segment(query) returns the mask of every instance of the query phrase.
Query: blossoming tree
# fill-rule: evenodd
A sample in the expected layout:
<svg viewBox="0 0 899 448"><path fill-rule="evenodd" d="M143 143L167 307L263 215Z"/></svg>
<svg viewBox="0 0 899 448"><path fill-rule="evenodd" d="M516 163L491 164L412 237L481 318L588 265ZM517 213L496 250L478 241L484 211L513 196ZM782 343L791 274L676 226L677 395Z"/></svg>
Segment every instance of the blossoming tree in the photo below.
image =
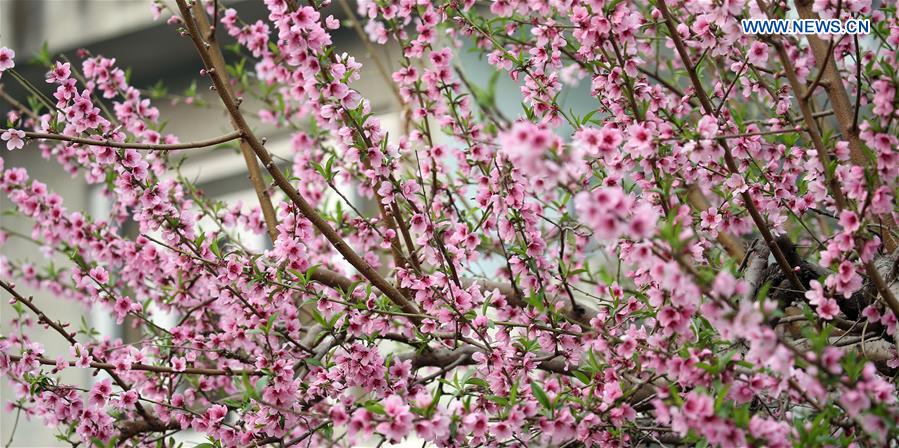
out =
<svg viewBox="0 0 899 448"><path fill-rule="evenodd" d="M35 151L91 184L99 184L113 206L107 217L67 209L60 196L21 168L0 164L0 189L34 226L30 235L17 235L71 260L66 266L30 267L0 257L0 284L14 311L12 331L0 338L0 370L18 391L10 406L59 429L60 438L76 446L171 446L170 434L189 430L208 438L207 446L326 446L415 440L438 446L608 446L705 443L724 446L882 445L897 436L897 232L897 53L899 33L895 0L617 1L360 1L355 12L343 1L265 0L268 18L248 24L222 2L178 0L152 5L198 54L199 77L219 98L233 133L187 144L161 130L159 112L108 58L85 54L79 62L47 61L51 97L17 73L13 51L0 49L2 81L23 83L30 99L5 98L13 108L2 138L10 150ZM383 80L401 103L405 132L389 136L354 86L361 64L332 43L331 33L342 26L353 28L372 45L395 43L403 50ZM188 179L165 176L179 156L228 142L238 144L259 202L244 208L207 198ZM128 319L142 334L137 342L104 339L20 294L17 282ZM749 36L740 33L739 19L788 17L870 18L872 34L864 36ZM455 55L473 46L496 71L521 86L518 116L501 113L492 92L465 79ZM242 98L261 98L266 118L292 130L293 164L279 164L247 118L259 116ZM565 109L558 98L578 82L590 83L594 110L582 116ZM50 331L70 345L68 353L50 353L28 336ZM88 368L97 378L87 390L60 380L61 371ZM267 236L270 250L251 252L235 235L250 231ZM377 206L367 215L348 202L348 185ZM158 311L177 316L172 327L153 323ZM236 55L221 49L237 41Z"/></svg>

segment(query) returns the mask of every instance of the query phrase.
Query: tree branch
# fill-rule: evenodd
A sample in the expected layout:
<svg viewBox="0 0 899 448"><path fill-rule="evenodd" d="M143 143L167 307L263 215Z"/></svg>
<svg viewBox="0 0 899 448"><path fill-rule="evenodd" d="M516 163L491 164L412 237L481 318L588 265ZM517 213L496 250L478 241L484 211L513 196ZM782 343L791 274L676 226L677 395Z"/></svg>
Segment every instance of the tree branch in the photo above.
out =
<svg viewBox="0 0 899 448"><path fill-rule="evenodd" d="M129 370L153 372L155 373L214 376L241 376L243 375L256 376L262 375L264 373L251 370L242 370L202 368L186 368L183 370L175 370L169 367L140 364L133 364ZM117 368L113 364L101 362L92 362L88 365L91 368L105 370L114 370ZM56 366L56 360L42 357L36 358L42 365ZM20 361L23 357L19 355L8 355L10 359L15 362Z"/></svg>
<svg viewBox="0 0 899 448"><path fill-rule="evenodd" d="M781 42L774 42L786 75L799 104L801 112L808 128L808 132L821 162L829 190L834 198L838 210L844 210L848 205L839 183L832 175L830 171L831 159L816 126L808 96L804 91L791 60ZM837 120L842 128L852 119L851 111L840 105L844 100L848 105L848 97L833 63L827 54L821 55L816 51L816 58L825 57L822 70L829 79L824 85L832 102ZM864 267L874 286L894 315L899 316L899 301L871 262L865 262ZM864 168L868 165L867 159L864 155L853 157L854 150L850 138L850 162ZM889 252L895 248L889 230L893 227L888 225L883 237L884 245ZM810 35L809 40L813 47L825 45L817 36ZM851 137L851 129L841 129L845 136ZM808 9L805 14L817 18L817 14ZM761 9L765 10L763 0L757 0ZM839 85L838 89L831 88L835 84ZM859 144L857 133L855 135L856 143ZM797 8L802 3L797 0ZM828 48L819 50L832 51ZM811 8L808 4L804 8Z"/></svg>
<svg viewBox="0 0 899 448"><path fill-rule="evenodd" d="M77 342L73 334L66 331L62 325L57 322L52 321L49 317L33 304L31 298L27 299L19 294L15 289L13 284L0 280L0 286L12 295L13 299L23 304L39 317L39 320L48 325L65 338L73 347ZM131 386L129 385L116 374L115 369L111 368L103 368L117 385L124 390L130 390ZM136 403L135 407L139 414L145 419L150 422L155 422L159 420L149 413L140 403ZM54 366L56 361L53 361Z"/></svg>
<svg viewBox="0 0 899 448"><path fill-rule="evenodd" d="M822 82L831 104L837 124L842 135L849 143L850 155L850 162L867 170L871 164L863 149L863 144L860 139L856 116L857 110L852 104L841 78L834 59L831 55L832 48L817 35L811 34L807 36L811 48L816 60L825 62L821 69L823 76ZM883 224L885 228L882 237L887 252L893 252L899 244L893 237L891 232L896 228L896 221L891 217ZM819 19L818 14L813 11L812 2L808 0L796 0L797 12L802 19ZM858 78L857 83L863 82ZM855 63L861 64L861 60Z"/></svg>
<svg viewBox="0 0 899 448"><path fill-rule="evenodd" d="M227 87L224 68L217 69L209 48L217 48L216 45L208 44L201 39L202 35L188 8L185 0L176 0L190 36L203 61L219 95L230 115L233 126L243 133L243 139L249 146L273 177L275 182L300 211L325 237L332 245L350 264L400 308L411 314L418 314L418 309L395 287L386 280L369 264L356 253L318 212L309 204L280 171L269 153L255 135L239 110L236 101ZM417 318L409 318L416 322Z"/></svg>
<svg viewBox="0 0 899 448"><path fill-rule="evenodd" d="M227 67L220 48L215 41L215 33L209 33L207 43L202 40L203 33L199 30L211 30L202 2L194 1L193 6L196 21L195 26L197 33L191 33L191 37L198 46L198 49L202 48L206 53L204 61L210 77L220 76L222 81L220 85L216 86L222 96L224 92L233 99L234 94L230 83L227 79ZM249 178L257 196L265 223L267 232L274 245L278 235L277 226L277 218L266 184L255 156L246 139L242 138L240 145L240 150L246 164ZM231 123L235 130L240 131L232 116ZM191 15L185 6L182 10L182 14ZM239 104L239 101L235 101L235 111ZM179 8L181 7L183 2L179 2Z"/></svg>
<svg viewBox="0 0 899 448"><path fill-rule="evenodd" d="M668 28L670 37L673 41L678 54L687 71L705 113L714 116L714 108L702 85L697 72L692 64L684 44L677 31L674 19L667 7L665 0L657 0L656 4L664 17ZM805 287L799 280L792 268L777 244L765 220L757 209L749 192L744 191L740 194L746 208L754 222L785 275L796 289L804 291ZM719 142L724 152L725 165L732 174L739 175L740 171L725 140Z"/></svg>
<svg viewBox="0 0 899 448"><path fill-rule="evenodd" d="M745 300L753 300L756 293L764 280L764 275L768 265L768 259L770 252L769 248L765 245L754 242L750 248L747 255L748 259L743 277L748 286L746 293L743 298Z"/></svg>
<svg viewBox="0 0 899 448"><path fill-rule="evenodd" d="M39 121L39 116L33 111L21 103L13 97L6 92L1 83L0 85L0 97L10 105L31 118L36 121Z"/></svg>
<svg viewBox="0 0 899 448"><path fill-rule="evenodd" d="M110 140L99 140L59 134L24 131L27 139L37 139L63 141L91 146L133 149L138 150L163 151L170 151L201 148L212 146L234 140L238 139L242 136L239 131L232 132L224 135L206 140L173 144L161 144L118 142Z"/></svg>
<svg viewBox="0 0 899 448"><path fill-rule="evenodd" d="M815 34L811 34L807 37L816 60L825 62L822 67L823 76L821 82L829 98L842 135L848 140L850 149L850 159L854 165L865 167L870 163L862 150L862 144L857 130L852 129L854 110L837 69L834 58L828 56L830 46ZM797 0L795 3L798 14L803 19L819 19L818 13L813 12L811 0Z"/></svg>
<svg viewBox="0 0 899 448"><path fill-rule="evenodd" d="M461 366L476 364L471 355L485 350L472 346L464 346L453 350L443 349L430 350L420 353L413 353L400 355L399 358L404 361L411 360L413 369L425 367L444 367L453 364ZM538 368L554 373L566 375L572 375L573 366L567 367L564 359L560 357L555 357L548 360L542 361L538 363Z"/></svg>

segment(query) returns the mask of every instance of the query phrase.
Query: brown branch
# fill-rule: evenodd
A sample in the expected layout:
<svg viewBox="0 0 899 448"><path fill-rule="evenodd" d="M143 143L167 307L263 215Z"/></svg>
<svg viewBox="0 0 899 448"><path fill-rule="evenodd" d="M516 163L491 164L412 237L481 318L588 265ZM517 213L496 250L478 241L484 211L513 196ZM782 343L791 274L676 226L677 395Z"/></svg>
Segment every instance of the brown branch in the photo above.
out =
<svg viewBox="0 0 899 448"><path fill-rule="evenodd" d="M419 353L410 353L399 355L399 359L403 361L409 360L412 364L412 368L416 370L423 367L436 367L441 368L435 373L425 377L419 382L425 382L440 376L457 367L477 364L471 355L484 351L470 345L453 350L445 349L434 349ZM653 381L645 381L629 376L624 378L626 387L630 392L618 399L637 405L645 400L654 393L656 386ZM561 356L544 357L542 361L537 362L537 369L561 375L572 376L577 366L568 364L565 358Z"/></svg>
<svg viewBox="0 0 899 448"><path fill-rule="evenodd" d="M310 279L336 289L339 289L345 292L350 292L351 289L354 282L350 279L335 271L320 267L316 267L311 271Z"/></svg>
<svg viewBox="0 0 899 448"><path fill-rule="evenodd" d="M3 85L0 85L0 98L1 98L13 107L17 109L21 112L27 115L34 120L37 121L40 119L36 113L21 103L9 94L4 90Z"/></svg>
<svg viewBox="0 0 899 448"><path fill-rule="evenodd" d="M677 31L674 19L667 7L665 0L657 0L656 4L665 19L669 34L693 84L700 102L706 114L714 115L714 108L702 85L697 72L690 59L685 46ZM747 210L785 275L796 289L804 291L805 287L799 280L786 258L776 243L773 235L764 219L756 207L750 194L744 191L740 195ZM726 141L719 141L720 145L724 151L725 164L731 173L739 176L740 172Z"/></svg>
<svg viewBox="0 0 899 448"><path fill-rule="evenodd" d="M747 255L746 269L743 275L743 279L747 282L748 287L743 300L753 300L755 295L765 278L764 274L768 265L768 258L770 251L766 245L762 244L756 244L757 240L751 246Z"/></svg>
<svg viewBox="0 0 899 448"><path fill-rule="evenodd" d="M38 322L47 325L58 333L72 345L77 343L73 333L67 332L61 323L52 320L41 310L34 304L31 298L26 298L19 294L15 289L15 285L4 281L0 280L0 286L8 292L17 302L21 303L31 310L34 314L38 316Z"/></svg>
<svg viewBox="0 0 899 448"><path fill-rule="evenodd" d="M671 92L681 97L685 96L684 92L676 86L668 81L642 66L637 66L638 71L651 78L659 83ZM692 96L688 100L695 106L692 102Z"/></svg>
<svg viewBox="0 0 899 448"><path fill-rule="evenodd" d="M39 322L43 322L52 328L65 338L73 347L77 342L74 335L66 331L62 325L52 320L42 311L34 305L31 298L27 299L17 292L13 284L0 280L0 286L8 292L18 302L23 304L39 317ZM131 386L119 377L114 368L103 368L116 384L124 390L130 390ZM155 422L159 420L147 411L140 403L136 403L135 408L144 419L151 422ZM56 361L53 361L54 366Z"/></svg>
<svg viewBox="0 0 899 448"><path fill-rule="evenodd" d="M310 429L301 435L292 440L288 440L283 442L283 446L286 448L300 443L323 428L331 424L331 421L325 419L325 421Z"/></svg>
<svg viewBox="0 0 899 448"><path fill-rule="evenodd" d="M823 141L812 112L811 105L804 89L798 78L797 73L782 43L778 41L772 41L784 68L785 73L797 99L802 115L807 127L807 132L815 148L823 168L826 182L830 189L838 208L842 209L846 207L846 202L838 181L832 175L830 169L831 161L829 153ZM760 7L762 2L759 0Z"/></svg>
<svg viewBox="0 0 899 448"><path fill-rule="evenodd" d="M745 254L742 243L738 241L731 235L727 232L720 232L717 237L718 240L729 254L736 258L742 258ZM687 199L689 204L696 210L700 212L709 209L709 202L702 191L694 185L689 185ZM629 77L625 74L625 83L626 91L630 105L637 120L642 121L643 115L638 107L634 94L632 82ZM611 42L615 55L621 66L624 66L624 60L614 38ZM663 203L666 199L660 198Z"/></svg>
<svg viewBox="0 0 899 448"><path fill-rule="evenodd" d="M140 364L133 364L130 370L170 374L198 375L211 376L240 376L245 374L251 376L256 376L261 375L264 373L251 370L243 370L200 368L186 368L180 371L168 367ZM113 364L101 362L92 362L88 365L91 368L105 370L114 370L117 368ZM57 364L56 360L42 357L36 359L43 365L55 366ZM23 356L17 355L8 355L12 361L17 362L21 360Z"/></svg>
<svg viewBox="0 0 899 448"><path fill-rule="evenodd" d="M125 421L119 428L119 433L118 442L121 444L130 439L141 434L156 432L162 432L181 429L180 424L174 421L168 423L158 422L149 422L145 420L138 420L136 421Z"/></svg>
<svg viewBox="0 0 899 448"><path fill-rule="evenodd" d="M398 203L394 200L392 203L391 208L395 217L395 222L396 222L401 234L407 250L409 254L409 261L411 262L412 266L417 272L421 273L421 267L409 229L408 223L404 220L399 209Z"/></svg>
<svg viewBox="0 0 899 448"><path fill-rule="evenodd" d="M808 40L816 60L827 62L822 66L823 75L821 82L830 100L841 134L848 140L850 149L850 159L853 164L864 167L868 166L869 162L862 149L862 144L857 130L852 129L852 125L854 110L844 86L833 58L828 56L828 44L817 35L807 35ZM812 2L808 0L797 0L795 3L798 14L803 19L819 19L818 15L812 9Z"/></svg>
<svg viewBox="0 0 899 448"><path fill-rule="evenodd" d="M754 120L749 120L742 122L746 124L770 125L769 120L757 119L752 119ZM820 118L829 116L834 114L832 110L826 110L818 112L814 112L813 115L814 118Z"/></svg>
<svg viewBox="0 0 899 448"><path fill-rule="evenodd" d="M183 20L203 62L219 96L229 113L234 127L242 132L244 140L271 174L275 182L299 210L325 237L340 254L361 274L398 306L406 312L418 315L418 308L411 302L395 287L391 284L353 250L333 228L302 196L278 168L267 150L255 135L239 110L235 99L228 88L224 68L218 69L209 50L218 46L202 41L202 35L188 8L185 0L177 0Z"/></svg>
<svg viewBox="0 0 899 448"><path fill-rule="evenodd" d="M858 108L854 107L850 100L835 62L835 58L831 57L832 48L817 35L807 35L808 41L816 60L824 61L822 69L823 76L821 83L824 87L830 101L839 130L849 144L851 163L866 170L871 166L871 162L864 152L863 145L860 139L856 116ZM889 253L897 248L897 242L890 232L897 227L894 218L889 218L883 225L886 229L882 236L884 246ZM797 12L802 19L819 19L818 14L813 11L811 0L796 0L796 6ZM859 86L858 100L861 94L861 79L857 79ZM860 61L855 62L860 65Z"/></svg>
<svg viewBox="0 0 899 448"><path fill-rule="evenodd" d="M827 184L839 210L847 208L847 203L838 180L833 177L830 171L831 160L827 149L817 129L817 125L813 117L808 95L804 92L794 67L782 43L776 40L774 44L784 68L785 73L798 101L801 112L808 128L807 130L822 164ZM840 109L839 103L841 94L845 96L846 92L832 62L827 57L822 72L833 72L825 74L830 77L824 85L832 102L838 123L851 119L851 115L846 115L847 109ZM889 308L895 315L899 317L899 302L878 271L871 262L865 262L864 266L867 274ZM892 251L895 246L889 231L892 227L888 225L883 237L884 244L888 251ZM862 163L858 166L867 167L867 158L857 158L849 157L853 164ZM818 37L809 35L809 39L813 46L824 43ZM762 0L757 0L761 9L765 9ZM831 89L832 84L839 84L839 89ZM846 130L840 130L847 136ZM850 151L853 151L850 139ZM848 96L844 99L848 104ZM818 52L815 58L819 58Z"/></svg>
<svg viewBox="0 0 899 448"><path fill-rule="evenodd" d="M738 238L728 232L719 232L716 239L724 248L727 253L735 259L743 259L745 256L745 250L743 242ZM707 210L711 207L711 203L699 187L695 184L691 184L687 186L686 197L688 203L695 211L699 212Z"/></svg>
<svg viewBox="0 0 899 448"><path fill-rule="evenodd" d="M204 63L211 79L218 77L222 82L217 86L220 96L225 94L233 100L234 94L231 85L227 78L227 67L221 49L215 42L215 34L210 32L207 43L202 40L203 33L199 30L211 30L202 2L196 1L192 4L196 22L190 21L194 24L195 32L191 32L191 37L200 50L205 53ZM240 145L240 150L246 164L249 178L257 196L265 223L267 232L273 244L277 239L277 217L267 188L258 163L247 139L242 138ZM232 115L231 123L235 130L242 133L249 129L248 125L241 128L235 123ZM179 6L182 10L182 15L190 16L190 12L183 3L179 1ZM240 100L234 100L235 111L239 105Z"/></svg>
<svg viewBox="0 0 899 448"><path fill-rule="evenodd" d="M806 90L802 97L803 100L806 101L811 97L815 90L821 83L825 71L823 68L828 64L833 52L834 46L836 42L832 37L829 42L825 59L822 64L818 71L815 78L811 84ZM842 41L842 35L840 39Z"/></svg>
<svg viewBox="0 0 899 448"><path fill-rule="evenodd" d="M710 138L717 140L725 140L757 136L763 136L802 132L806 129L802 128L797 129L791 128L789 129L784 129L763 131L749 132L737 134L728 134L715 136ZM657 140L661 142L682 140L680 137L668 137Z"/></svg>
<svg viewBox="0 0 899 448"><path fill-rule="evenodd" d="M413 369L418 369L424 367L444 367L453 364L458 366L473 365L475 362L471 355L480 352L485 352L482 349L471 346L465 346L454 350L442 349L429 350L421 353L404 354L399 356L402 361L411 360ZM572 371L576 366L566 367L566 363L564 359L560 357L554 357L554 358L542 361L538 363L538 368L554 373L566 375L572 375Z"/></svg>
<svg viewBox="0 0 899 448"><path fill-rule="evenodd" d="M358 37L365 47L368 54L374 63L380 75L391 90L396 100L399 107L403 107L404 103L397 87L393 81L387 69L375 53L375 49L353 10L350 7L346 0L339 0L338 2L341 8L351 22L352 26ZM293 10L297 9L294 6Z"/></svg>
<svg viewBox="0 0 899 448"><path fill-rule="evenodd" d="M899 303L891 288L883 278L872 262L869 262L864 264L865 269L875 288L881 295L884 299L885 302L895 316L899 317Z"/></svg>
<svg viewBox="0 0 899 448"><path fill-rule="evenodd" d="M173 144L161 144L118 142L110 140L98 140L58 134L25 131L26 138L33 139L64 141L74 143L92 146L103 147L122 148L139 150L162 151L170 151L201 148L212 146L241 138L240 132L236 131L217 137L206 140Z"/></svg>

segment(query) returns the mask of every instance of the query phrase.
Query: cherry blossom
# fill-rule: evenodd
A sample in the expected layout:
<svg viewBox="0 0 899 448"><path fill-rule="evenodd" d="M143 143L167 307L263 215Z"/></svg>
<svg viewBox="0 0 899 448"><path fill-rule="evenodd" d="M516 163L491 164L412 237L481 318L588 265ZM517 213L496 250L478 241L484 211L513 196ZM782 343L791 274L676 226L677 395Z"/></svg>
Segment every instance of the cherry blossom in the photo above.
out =
<svg viewBox="0 0 899 448"><path fill-rule="evenodd" d="M45 61L46 98L20 101L1 136L10 150L24 147L91 187L109 204L108 212L93 214L74 209L50 183L0 157L0 190L25 226L0 224L0 248L13 239L35 246L37 257L0 256L0 280L9 330L0 339L0 371L13 392L14 408L58 431L61 442L76 445L155 446L186 430L216 446L345 446L412 443L434 446L641 446L647 444L737 446L882 446L898 436L896 256L897 133L895 52L899 42L895 2L801 3L710 2L358 1L338 17L323 3L264 0L265 14L250 18L219 1L152 2L152 15L197 52L196 90L151 100L114 58L86 53ZM254 202L223 202L179 173L180 158L218 146L237 148L248 175L241 187L253 190ZM870 18L875 32L863 39L743 34L740 19L767 17ZM223 104L222 135L192 142L168 130L158 101L172 101L187 109ZM110 337L55 311L61 299L110 316L128 337ZM279 134L287 151L274 156L265 142ZM13 69L14 52L2 48L0 71ZM365 41L365 55L347 46L346 35ZM52 336L67 348L40 344ZM22 286L37 291L34 300L21 294Z"/></svg>
<svg viewBox="0 0 899 448"><path fill-rule="evenodd" d="M0 139L7 142L6 144L8 150L20 149L24 147L25 132L20 130L14 129L9 129L0 134Z"/></svg>
<svg viewBox="0 0 899 448"><path fill-rule="evenodd" d="M5 71L15 67L14 59L15 57L15 53L13 50L6 47L0 47L0 76Z"/></svg>

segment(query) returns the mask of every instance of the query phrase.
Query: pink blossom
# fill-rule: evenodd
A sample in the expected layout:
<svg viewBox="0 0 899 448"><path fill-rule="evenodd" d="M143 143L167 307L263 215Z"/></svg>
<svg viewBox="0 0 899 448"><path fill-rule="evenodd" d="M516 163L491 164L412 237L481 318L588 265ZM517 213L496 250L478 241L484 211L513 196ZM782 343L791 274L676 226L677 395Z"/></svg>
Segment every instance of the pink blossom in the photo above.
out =
<svg viewBox="0 0 899 448"><path fill-rule="evenodd" d="M856 271L851 262L843 261L839 266L838 273L830 275L826 280L826 285L847 298L851 297L853 293L862 287L862 278Z"/></svg>
<svg viewBox="0 0 899 448"><path fill-rule="evenodd" d="M722 223L723 219L716 209L712 208L707 209L709 210L705 210L701 213L700 217L703 229L713 231L715 231L720 224Z"/></svg>
<svg viewBox="0 0 899 448"><path fill-rule="evenodd" d="M768 59L768 46L764 43L760 41L754 41L748 52L747 56L749 63L758 66L764 66Z"/></svg>
<svg viewBox="0 0 899 448"><path fill-rule="evenodd" d="M133 390L129 390L121 395L121 405L124 407L129 409L135 406L138 401L139 397L137 391Z"/></svg>
<svg viewBox="0 0 899 448"><path fill-rule="evenodd" d="M0 133L0 138L5 141L7 141L7 149L10 150L19 149L23 148L24 144L24 139L26 135L24 131L13 129L8 129L1 134Z"/></svg>
<svg viewBox="0 0 899 448"><path fill-rule="evenodd" d="M711 138L715 137L718 132L718 127L716 118L709 115L705 115L698 121L697 129L700 135L704 138Z"/></svg>
<svg viewBox="0 0 899 448"><path fill-rule="evenodd" d="M0 50L0 75L2 72L12 68L15 66L14 61L15 55L14 51L6 47L2 47Z"/></svg>
<svg viewBox="0 0 899 448"><path fill-rule="evenodd" d="M109 276L107 272L103 267L98 266L93 268L89 271L89 276L97 283L101 285L107 284L109 280Z"/></svg>
<svg viewBox="0 0 899 448"><path fill-rule="evenodd" d="M823 302L826 298L825 293L823 287L820 282L816 280L812 280L810 283L810 289L806 291L804 295L809 302L813 306L817 306Z"/></svg>
<svg viewBox="0 0 899 448"><path fill-rule="evenodd" d="M841 213L839 221L844 230L849 233L853 233L860 228L860 222L857 215L854 212L846 210Z"/></svg>
<svg viewBox="0 0 899 448"><path fill-rule="evenodd" d="M178 372L182 372L186 370L186 360L182 357L173 357L171 361L171 366L174 371Z"/></svg>
<svg viewBox="0 0 899 448"><path fill-rule="evenodd" d="M89 396L89 402L91 406L100 407L104 407L112 393L111 380L107 378L96 383L91 389Z"/></svg>
<svg viewBox="0 0 899 448"><path fill-rule="evenodd" d="M225 417L227 415L228 411L226 407L222 405L215 405L206 410L206 416L210 422L217 423L221 422Z"/></svg>
<svg viewBox="0 0 899 448"><path fill-rule="evenodd" d="M409 411L409 407L403 402L402 398L396 395L392 395L384 400L384 410L389 420L381 423L377 427L377 431L385 435L387 438L395 443L403 439L412 428L412 420L413 416Z"/></svg>
<svg viewBox="0 0 899 448"><path fill-rule="evenodd" d="M839 401L843 407L850 416L854 417L870 406L870 400L867 395L863 392L855 390L848 390L842 392L839 397Z"/></svg>
<svg viewBox="0 0 899 448"><path fill-rule="evenodd" d="M64 63L57 61L52 69L47 73L46 80L47 83L62 83L66 80L70 78L71 74L71 64L67 62Z"/></svg>
<svg viewBox="0 0 899 448"><path fill-rule="evenodd" d="M710 397L694 392L688 393L683 405L683 411L691 418L696 418L698 419L711 416L713 413L713 401Z"/></svg>
<svg viewBox="0 0 899 448"><path fill-rule="evenodd" d="M123 321L125 316L131 311L132 305L130 301L126 296L117 298L113 308L116 316L117 323L121 324Z"/></svg>
<svg viewBox="0 0 899 448"><path fill-rule="evenodd" d="M765 15L753 2L557 2L493 0L488 7L469 2L354 2L360 25L381 60L371 66L345 41L339 19L316 6L285 0L263 0L263 13L250 16L205 1L198 5L219 32L212 40L199 16L171 8L167 23L204 57L197 86L156 98L130 84L128 73L115 60L83 50L47 67L48 97L8 113L3 138L13 150L35 132L34 151L0 159L0 191L17 227L1 234L0 278L16 303L0 338L0 371L10 386L9 409L56 428L74 444L143 443L186 430L223 446L364 444L379 438L394 445L415 438L434 446L544 445L617 447L652 443L671 435L716 446L795 446L813 433L821 446L849 440L882 445L895 438L897 352L886 341L896 333L897 318L884 301L865 295L869 266L890 267L899 169L894 63L899 29L891 4L877 10L868 0L844 3L842 15L871 18L885 44L856 47L852 39L834 40L830 59L859 113L841 114L831 88L808 89L822 63L805 38L744 36L739 20ZM252 149L263 178L231 185L253 201L233 201L190 173L216 157L199 148L173 154L158 146L189 141L184 124L171 121L170 109L202 103L225 101L228 114L204 116L211 128L234 132L221 147ZM809 287L800 293L787 280L764 284L780 268L750 243L768 233L793 236L798 250L785 252ZM115 317L116 334L140 334L138 340L106 337L59 311L56 299ZM31 173L49 172L38 163L54 164L75 186L90 185L105 207L92 215L57 185ZM839 315L869 340L864 344L844 344L852 334L830 333ZM822 18L836 17L838 1L816 0L811 7ZM73 342L69 348L42 347L42 330ZM810 139L802 129L807 118L817 122L821 139ZM804 118L805 102L837 111ZM13 52L1 49L0 72L13 67ZM781 318L807 303L813 315ZM153 424L132 435L145 413ZM218 52L238 64L220 66Z"/></svg>
<svg viewBox="0 0 899 448"><path fill-rule="evenodd" d="M364 434L370 434L373 429L371 424L372 418L371 414L367 409L361 408L355 411L352 415L348 429L349 434L353 435L360 432ZM390 429L389 427L384 429Z"/></svg>
<svg viewBox="0 0 899 448"><path fill-rule="evenodd" d="M873 305L869 305L864 309L862 313L867 319L871 323L879 321L881 316L877 309Z"/></svg>
<svg viewBox="0 0 899 448"><path fill-rule="evenodd" d="M486 434L489 427L488 424L488 419L485 414L476 412L476 413L467 414L463 419L463 424L466 430L472 433L476 437L482 437Z"/></svg>
<svg viewBox="0 0 899 448"><path fill-rule="evenodd" d="M827 320L831 320L838 314L840 310L837 302L833 299L825 299L819 303L816 309L818 314L822 319Z"/></svg>
<svg viewBox="0 0 899 448"><path fill-rule="evenodd" d="M835 374L841 373L842 369L840 364L840 360L843 356L842 350L836 347L829 346L825 348L824 352L821 358L822 362L828 370Z"/></svg>
<svg viewBox="0 0 899 448"><path fill-rule="evenodd" d="M873 113L885 117L889 116L894 110L894 101L896 93L896 88L894 84L885 79L880 79L873 82L871 86L874 90L873 101L874 106Z"/></svg>

